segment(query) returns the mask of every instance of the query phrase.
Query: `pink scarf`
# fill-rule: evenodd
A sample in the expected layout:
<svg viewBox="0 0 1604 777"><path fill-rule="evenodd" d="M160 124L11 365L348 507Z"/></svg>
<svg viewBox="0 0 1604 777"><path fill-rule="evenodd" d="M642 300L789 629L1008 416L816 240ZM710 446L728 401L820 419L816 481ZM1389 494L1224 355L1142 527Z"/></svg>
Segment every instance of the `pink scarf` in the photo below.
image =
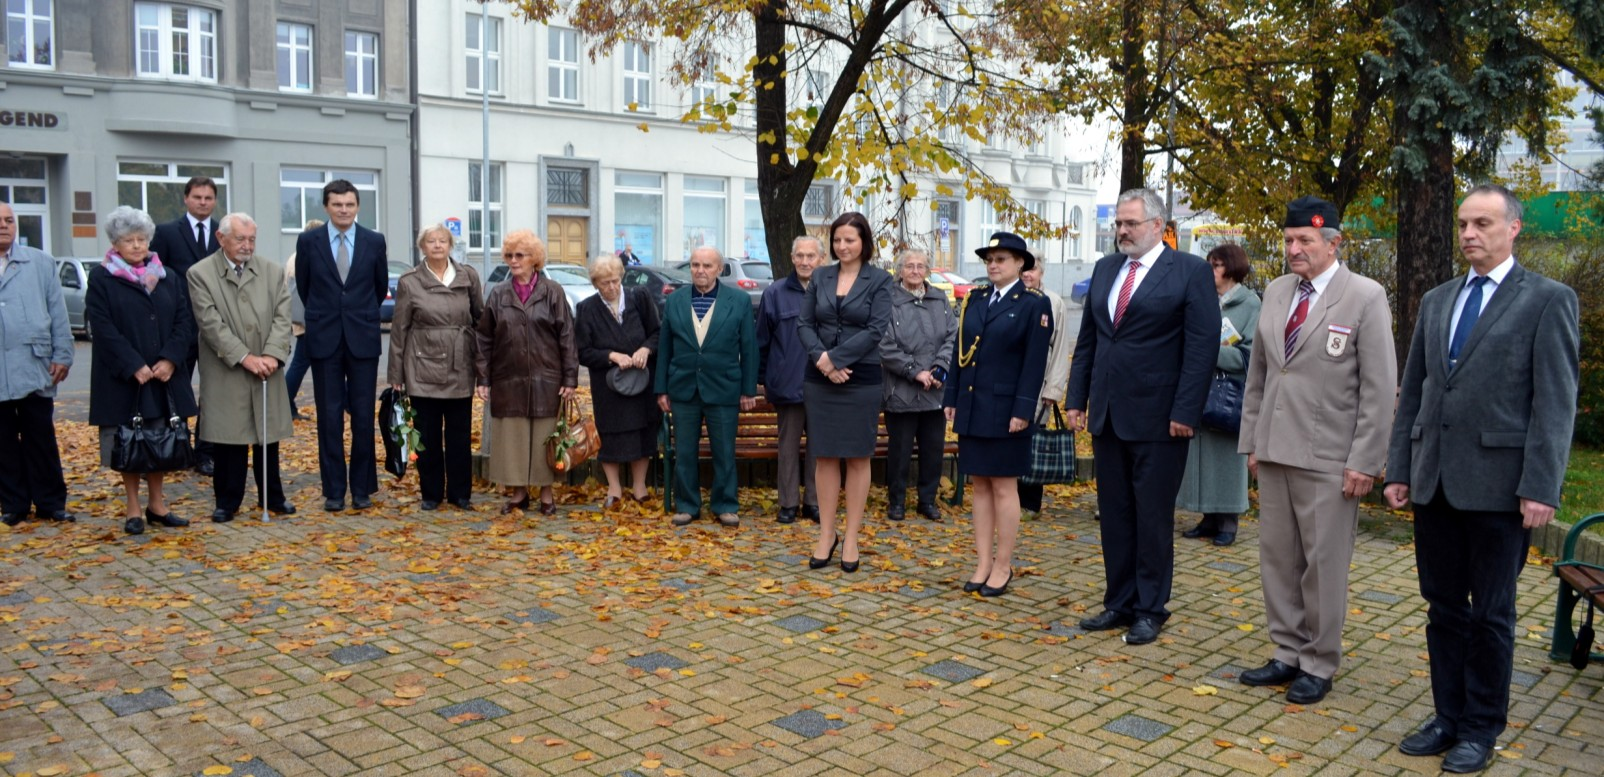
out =
<svg viewBox="0 0 1604 777"><path fill-rule="evenodd" d="M101 266L114 276L141 285L148 295L152 292L159 281L166 277L166 272L157 254L153 252L149 254L145 263L137 267L131 265L113 248L107 253Z"/></svg>
<svg viewBox="0 0 1604 777"><path fill-rule="evenodd" d="M521 304L527 304L540 278L538 272L531 276L530 282L526 285L519 282L514 278L511 279L512 286Z"/></svg>

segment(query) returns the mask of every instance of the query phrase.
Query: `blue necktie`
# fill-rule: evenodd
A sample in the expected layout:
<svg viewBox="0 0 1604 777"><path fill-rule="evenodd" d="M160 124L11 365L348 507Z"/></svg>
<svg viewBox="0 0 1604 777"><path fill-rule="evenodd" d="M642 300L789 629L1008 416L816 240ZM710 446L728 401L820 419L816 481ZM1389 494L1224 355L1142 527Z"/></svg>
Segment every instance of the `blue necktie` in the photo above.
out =
<svg viewBox="0 0 1604 777"><path fill-rule="evenodd" d="M1481 313L1483 294L1483 287L1487 280L1487 276L1478 276L1471 279L1470 288L1451 340L1449 351L1449 370L1455 367L1461 351Z"/></svg>

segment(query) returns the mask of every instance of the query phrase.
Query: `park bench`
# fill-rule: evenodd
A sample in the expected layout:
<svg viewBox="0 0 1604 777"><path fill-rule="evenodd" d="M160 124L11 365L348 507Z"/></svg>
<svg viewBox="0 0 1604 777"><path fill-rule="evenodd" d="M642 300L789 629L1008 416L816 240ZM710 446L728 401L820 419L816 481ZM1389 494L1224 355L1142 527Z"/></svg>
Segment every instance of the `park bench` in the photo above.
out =
<svg viewBox="0 0 1604 777"><path fill-rule="evenodd" d="M1604 660L1604 653L1596 652L1577 653L1578 634L1573 622L1574 611L1579 603L1585 601L1590 608L1583 630L1586 642L1591 642L1593 609L1604 609L1604 558L1581 559L1577 557L1577 545L1587 527L1604 521L1604 512L1588 516L1574 525L1566 535L1561 559L1554 564L1554 571L1559 580L1558 607L1550 656L1557 661L1569 661L1578 668L1585 668L1589 660Z"/></svg>
<svg viewBox="0 0 1604 777"><path fill-rule="evenodd" d="M764 398L760 396L753 410L739 412L737 419L735 452L737 467L743 466L743 462L777 460L779 451L778 426L776 409ZM665 512L675 513L673 496L675 453L671 415L665 413L660 437L662 452L662 478ZM882 418L878 423L874 457L883 460L888 451L888 435ZM708 441L704 433L700 439L699 458L704 461L710 460L711 455ZM964 486L962 478L954 478L957 485L952 504L962 504ZM949 440L944 445L944 456L954 456L957 450L957 442ZM803 445L805 451L806 439L804 435Z"/></svg>

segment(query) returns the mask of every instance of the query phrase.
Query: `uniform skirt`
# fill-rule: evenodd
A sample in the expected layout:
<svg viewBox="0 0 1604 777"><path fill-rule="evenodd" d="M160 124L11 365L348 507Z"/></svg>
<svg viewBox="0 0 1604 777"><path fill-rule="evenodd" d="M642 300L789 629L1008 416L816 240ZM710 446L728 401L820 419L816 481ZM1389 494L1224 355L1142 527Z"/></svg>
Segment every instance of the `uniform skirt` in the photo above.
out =
<svg viewBox="0 0 1604 777"><path fill-rule="evenodd" d="M556 478L546 458L546 441L556 428L557 418L492 417L491 422L491 448L487 471L487 478L497 484L508 486L550 486Z"/></svg>
<svg viewBox="0 0 1604 777"><path fill-rule="evenodd" d="M1023 434L1004 438L982 437L959 435L958 469L961 474L985 477L1019 477L1030 471L1031 435Z"/></svg>
<svg viewBox="0 0 1604 777"><path fill-rule="evenodd" d="M649 458L657 453L659 428L649 426L631 430L618 432L600 432L601 447L596 459L603 462L624 463Z"/></svg>
<svg viewBox="0 0 1604 777"><path fill-rule="evenodd" d="M807 423L807 444L809 453L818 458L860 458L874 456L883 388L879 383L839 384L805 381L803 386Z"/></svg>

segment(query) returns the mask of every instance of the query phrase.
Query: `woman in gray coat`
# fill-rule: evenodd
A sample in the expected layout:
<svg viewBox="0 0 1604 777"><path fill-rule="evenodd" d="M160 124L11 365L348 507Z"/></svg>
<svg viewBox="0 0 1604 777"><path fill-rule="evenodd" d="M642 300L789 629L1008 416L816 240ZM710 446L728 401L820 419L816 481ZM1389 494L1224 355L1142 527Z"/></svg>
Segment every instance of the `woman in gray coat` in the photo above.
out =
<svg viewBox="0 0 1604 777"><path fill-rule="evenodd" d="M898 284L892 289L892 318L879 344L883 374L884 419L888 434L887 479L887 518L901 521L905 515L905 492L914 444L917 440L919 460L917 491L917 513L932 521L941 520L936 500L945 441L946 422L942 407L943 380L949 367L958 324L945 293L925 283L930 267L927 253L911 249L900 254L897 269Z"/></svg>
<svg viewBox="0 0 1604 777"><path fill-rule="evenodd" d="M1184 477L1177 499L1177 508L1204 514L1199 524L1183 533L1186 538L1213 538L1214 545L1227 546L1235 541L1239 515L1248 509L1248 477L1246 456L1237 453L1237 434L1199 428L1190 442ZM1234 244L1224 244L1211 251L1207 258L1213 269L1222 315L1222 338L1215 368L1244 381L1261 304L1258 295L1242 283L1252 270L1244 248ZM1227 343L1229 332L1223 322L1228 322L1240 340Z"/></svg>

